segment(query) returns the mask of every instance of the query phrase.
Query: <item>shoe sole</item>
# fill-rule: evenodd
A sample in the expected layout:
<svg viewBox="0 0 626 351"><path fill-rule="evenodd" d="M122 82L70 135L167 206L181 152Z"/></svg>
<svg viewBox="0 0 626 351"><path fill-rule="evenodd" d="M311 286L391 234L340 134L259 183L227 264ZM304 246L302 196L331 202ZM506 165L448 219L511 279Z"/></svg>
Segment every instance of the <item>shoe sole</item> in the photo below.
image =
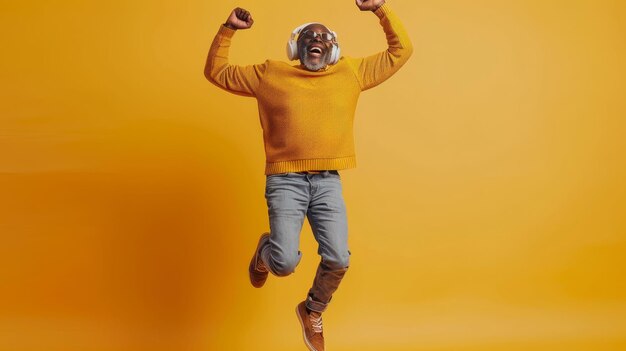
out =
<svg viewBox="0 0 626 351"><path fill-rule="evenodd" d="M249 275L250 281L253 287L258 288L260 288L264 286L265 282L264 280L259 286L258 284L258 286L254 284L253 279L253 273L258 254L259 254L259 249L262 243L266 237L269 238L269 233L264 233L260 238L257 244L256 250L249 265Z"/></svg>
<svg viewBox="0 0 626 351"><path fill-rule="evenodd" d="M303 337L305 344L309 349L311 351L319 351L313 347L309 342L306 336L306 332L304 324L304 322L302 319L299 309L299 305L297 306L296 307L296 313L301 326Z"/></svg>

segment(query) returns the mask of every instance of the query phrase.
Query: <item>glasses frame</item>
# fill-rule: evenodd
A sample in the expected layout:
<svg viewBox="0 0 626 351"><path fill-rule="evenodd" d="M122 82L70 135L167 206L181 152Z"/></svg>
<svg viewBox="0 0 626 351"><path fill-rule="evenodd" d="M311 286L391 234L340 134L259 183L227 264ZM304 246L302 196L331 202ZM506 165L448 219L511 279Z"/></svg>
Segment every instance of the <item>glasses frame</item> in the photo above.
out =
<svg viewBox="0 0 626 351"><path fill-rule="evenodd" d="M298 38L309 39L314 39L318 37L323 41L328 42L333 42L336 38L334 34L330 32L321 32L319 33L311 30L307 30L300 33L299 32ZM330 37L329 41L322 36L326 35L330 36ZM313 33L313 35L307 35L307 33Z"/></svg>

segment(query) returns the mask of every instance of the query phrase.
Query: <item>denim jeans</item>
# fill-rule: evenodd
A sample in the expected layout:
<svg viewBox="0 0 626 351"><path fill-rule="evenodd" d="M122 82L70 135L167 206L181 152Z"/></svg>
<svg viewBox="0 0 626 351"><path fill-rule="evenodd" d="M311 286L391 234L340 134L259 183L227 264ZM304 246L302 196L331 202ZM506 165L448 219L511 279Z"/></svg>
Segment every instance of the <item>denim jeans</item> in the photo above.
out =
<svg viewBox="0 0 626 351"><path fill-rule="evenodd" d="M267 201L270 227L270 240L261 250L261 258L271 273L277 276L286 276L294 272L303 255L299 250L300 235L306 215L318 246L318 253L321 258L313 284L307 295L306 304L309 309L320 312L325 310L348 268L350 255L347 240L348 235L346 208L342 193L341 176L335 171L324 171L318 174L306 174L294 172L267 175L265 195Z"/></svg>

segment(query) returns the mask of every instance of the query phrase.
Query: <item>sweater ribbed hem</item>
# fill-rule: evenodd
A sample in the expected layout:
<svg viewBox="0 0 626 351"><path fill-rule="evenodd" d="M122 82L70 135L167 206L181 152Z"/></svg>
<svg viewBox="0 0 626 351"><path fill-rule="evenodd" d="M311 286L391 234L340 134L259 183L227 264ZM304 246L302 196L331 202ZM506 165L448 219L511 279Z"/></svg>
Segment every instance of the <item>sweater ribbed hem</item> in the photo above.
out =
<svg viewBox="0 0 626 351"><path fill-rule="evenodd" d="M390 10L388 7L386 2L373 12L381 19L387 15L387 14Z"/></svg>
<svg viewBox="0 0 626 351"><path fill-rule="evenodd" d="M298 172L312 170L336 170L352 168L356 168L356 160L355 156L346 156L348 157L334 158L310 159L286 161L274 162L266 162L265 175L290 172Z"/></svg>
<svg viewBox="0 0 626 351"><path fill-rule="evenodd" d="M221 24L219 30L218 29L218 34L226 37L231 38L233 37L236 31L237 30L226 27L224 24Z"/></svg>

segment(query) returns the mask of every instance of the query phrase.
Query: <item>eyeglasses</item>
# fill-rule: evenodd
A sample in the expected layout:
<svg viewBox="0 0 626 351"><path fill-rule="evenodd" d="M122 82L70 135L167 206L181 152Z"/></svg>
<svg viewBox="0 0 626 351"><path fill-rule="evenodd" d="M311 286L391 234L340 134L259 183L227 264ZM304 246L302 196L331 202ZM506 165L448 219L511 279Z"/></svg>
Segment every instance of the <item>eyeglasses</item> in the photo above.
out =
<svg viewBox="0 0 626 351"><path fill-rule="evenodd" d="M335 38L333 34L328 32L321 32L319 33L309 30L306 31L300 34L301 37L308 39L313 39L319 36L321 40L326 41L328 42L333 40Z"/></svg>

